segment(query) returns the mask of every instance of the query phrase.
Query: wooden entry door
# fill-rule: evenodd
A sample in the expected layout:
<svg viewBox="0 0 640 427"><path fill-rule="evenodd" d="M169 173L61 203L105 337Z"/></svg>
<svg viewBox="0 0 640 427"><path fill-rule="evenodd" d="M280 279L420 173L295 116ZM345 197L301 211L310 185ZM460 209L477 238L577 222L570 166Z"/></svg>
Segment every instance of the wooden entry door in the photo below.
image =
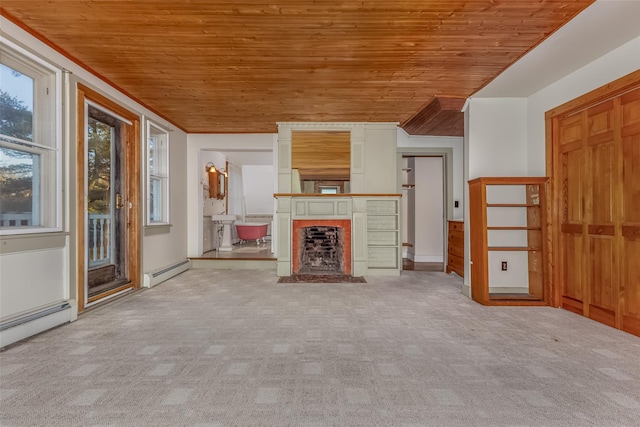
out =
<svg viewBox="0 0 640 427"><path fill-rule="evenodd" d="M140 242L141 213L140 208L140 154L139 117L133 113L85 86L78 84L77 109L77 161L76 165L77 199L77 289L78 311L82 312L88 305L129 289L140 288L141 265ZM104 162L100 168L96 162Z"/></svg>
<svg viewBox="0 0 640 427"><path fill-rule="evenodd" d="M574 102L569 105L573 110L551 116L553 140L553 171L558 223L555 256L557 269L555 278L562 307L609 325L640 335L640 262L640 191L640 102L639 73L634 82L607 97L598 91L599 100L586 100L591 106Z"/></svg>

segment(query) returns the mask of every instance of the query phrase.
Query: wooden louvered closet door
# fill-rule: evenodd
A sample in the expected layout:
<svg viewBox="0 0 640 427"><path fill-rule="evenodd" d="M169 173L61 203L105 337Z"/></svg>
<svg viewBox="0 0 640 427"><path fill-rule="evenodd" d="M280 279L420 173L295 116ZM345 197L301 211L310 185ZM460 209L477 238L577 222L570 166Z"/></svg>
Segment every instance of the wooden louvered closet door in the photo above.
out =
<svg viewBox="0 0 640 427"><path fill-rule="evenodd" d="M558 170L560 177L560 240L561 262L559 278L562 282L561 305L565 308L606 324L640 335L640 89L636 89L558 120L557 125L558 131L554 146L559 159Z"/></svg>

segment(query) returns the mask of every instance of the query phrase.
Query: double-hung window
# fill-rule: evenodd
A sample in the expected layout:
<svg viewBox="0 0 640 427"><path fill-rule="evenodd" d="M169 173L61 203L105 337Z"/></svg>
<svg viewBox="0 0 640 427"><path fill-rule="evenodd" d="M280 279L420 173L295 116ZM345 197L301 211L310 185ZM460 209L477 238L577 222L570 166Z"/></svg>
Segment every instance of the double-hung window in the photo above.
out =
<svg viewBox="0 0 640 427"><path fill-rule="evenodd" d="M147 224L148 226L169 224L169 163L168 159L169 149L169 132L157 125L147 121Z"/></svg>
<svg viewBox="0 0 640 427"><path fill-rule="evenodd" d="M18 234L61 230L62 215L61 166L61 71L7 40L0 38L0 234Z"/></svg>

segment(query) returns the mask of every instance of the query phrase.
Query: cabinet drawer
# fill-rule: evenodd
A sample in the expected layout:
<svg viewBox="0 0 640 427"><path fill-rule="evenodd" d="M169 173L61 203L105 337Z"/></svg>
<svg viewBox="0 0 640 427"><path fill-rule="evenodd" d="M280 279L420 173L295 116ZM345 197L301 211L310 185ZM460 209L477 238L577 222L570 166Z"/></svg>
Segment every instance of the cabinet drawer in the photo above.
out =
<svg viewBox="0 0 640 427"><path fill-rule="evenodd" d="M378 245L389 246L397 245L397 232L393 231L369 231L367 235L367 241L368 245L374 246Z"/></svg>
<svg viewBox="0 0 640 427"><path fill-rule="evenodd" d="M449 246L462 246L464 243L464 238L462 233L458 232L451 232L448 237L448 240Z"/></svg>
<svg viewBox="0 0 640 427"><path fill-rule="evenodd" d="M449 231L458 231L463 232L464 228L464 223L460 221L449 221Z"/></svg>
<svg viewBox="0 0 640 427"><path fill-rule="evenodd" d="M463 241L456 242L452 242L450 239L448 249L448 253L451 254L461 257L465 256L464 255Z"/></svg>
<svg viewBox="0 0 640 427"><path fill-rule="evenodd" d="M449 254L448 259L448 265L453 268L458 268L462 269L464 266L464 262L463 257L457 256L458 255Z"/></svg>
<svg viewBox="0 0 640 427"><path fill-rule="evenodd" d="M367 214L398 214L398 205L396 200L367 200Z"/></svg>
<svg viewBox="0 0 640 427"><path fill-rule="evenodd" d="M394 269L398 267L398 253L397 248L393 247L368 247L368 260L369 268L389 268Z"/></svg>
<svg viewBox="0 0 640 427"><path fill-rule="evenodd" d="M367 215L367 229L372 230L398 230L398 219L397 215Z"/></svg>
<svg viewBox="0 0 640 427"><path fill-rule="evenodd" d="M464 273L464 262L463 257L458 256L449 254L447 264L447 272L454 271L459 275L463 277Z"/></svg>

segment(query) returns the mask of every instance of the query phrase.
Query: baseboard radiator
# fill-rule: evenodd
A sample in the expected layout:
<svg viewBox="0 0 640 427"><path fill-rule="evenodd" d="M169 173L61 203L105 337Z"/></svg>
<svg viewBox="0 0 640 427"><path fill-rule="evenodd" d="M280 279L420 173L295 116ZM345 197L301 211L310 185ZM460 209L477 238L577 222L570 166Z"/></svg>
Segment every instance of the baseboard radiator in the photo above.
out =
<svg viewBox="0 0 640 427"><path fill-rule="evenodd" d="M31 313L25 314L0 323L0 348L4 347L55 327L75 320L77 314L69 302L61 302L49 307L39 309Z"/></svg>
<svg viewBox="0 0 640 427"><path fill-rule="evenodd" d="M190 261L185 259L172 265L155 270L144 274L144 280L143 287L150 288L171 278L185 271L190 269Z"/></svg>

